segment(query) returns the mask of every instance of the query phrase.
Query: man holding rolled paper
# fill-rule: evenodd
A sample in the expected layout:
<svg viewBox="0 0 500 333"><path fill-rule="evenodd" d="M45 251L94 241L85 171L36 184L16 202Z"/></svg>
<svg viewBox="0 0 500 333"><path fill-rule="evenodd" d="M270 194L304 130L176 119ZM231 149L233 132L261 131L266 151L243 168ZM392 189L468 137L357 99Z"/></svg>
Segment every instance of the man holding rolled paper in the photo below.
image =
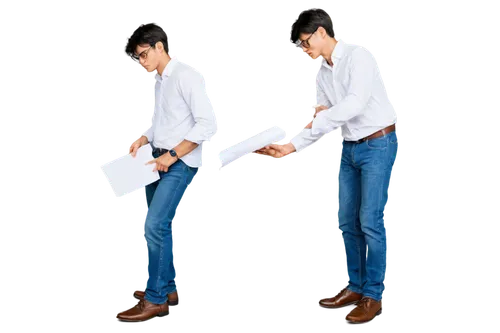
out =
<svg viewBox="0 0 500 333"><path fill-rule="evenodd" d="M146 289L134 292L133 296L139 300L138 304L132 308L118 314L117 318L123 321L143 321L158 316L166 316L169 312L169 306L177 305L179 301L176 285L172 249L172 232L171 225L178 205L185 191L201 165L203 141L209 140L216 133L216 123L211 104L206 94L203 77L192 68L169 56L167 36L161 28L154 24L147 24L139 27L129 39L126 48L126 53L139 63L149 72L157 71L155 90L155 107L151 128L130 146L130 153L134 156L140 147L149 143L152 145L154 158L146 164L155 164L154 171L158 170L160 179L146 187L146 195L148 210L145 225L145 237L147 241L149 261L148 270L149 274Z"/></svg>
<svg viewBox="0 0 500 333"><path fill-rule="evenodd" d="M371 53L359 46L351 45L335 39L331 20L328 14L320 9L311 9L301 13L292 27L291 40L313 59L323 56L323 60L317 76L317 105L311 122L286 145L271 144L255 152L279 158L294 152L298 152L310 145L326 134L340 127L344 138L339 177L339 227L342 231L346 251L349 282L335 297L320 300L320 306L328 308L338 308L353 304L357 306L345 317L349 322L360 323L369 321L381 313L382 307L381 303L386 266L386 238L383 215L384 208L388 198L388 190L392 167L396 157L398 145L395 129L396 114L387 96L379 70Z"/></svg>

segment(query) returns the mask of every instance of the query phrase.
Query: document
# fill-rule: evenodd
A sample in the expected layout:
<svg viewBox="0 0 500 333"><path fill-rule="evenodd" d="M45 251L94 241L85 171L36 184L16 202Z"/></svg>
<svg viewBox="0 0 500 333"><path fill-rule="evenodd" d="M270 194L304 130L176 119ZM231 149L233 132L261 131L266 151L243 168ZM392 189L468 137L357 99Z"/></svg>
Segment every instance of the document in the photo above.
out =
<svg viewBox="0 0 500 333"><path fill-rule="evenodd" d="M135 159L129 154L117 159L102 166L102 169L115 193L118 197L152 183L159 179L158 171L152 172L156 164L144 165L153 159L151 145L147 144L138 149Z"/></svg>
<svg viewBox="0 0 500 333"><path fill-rule="evenodd" d="M286 134L281 128L277 127L272 127L246 140L235 145L220 152L219 157L222 164L221 168L222 167L239 158L247 154L264 147L274 142L276 142L285 138Z"/></svg>

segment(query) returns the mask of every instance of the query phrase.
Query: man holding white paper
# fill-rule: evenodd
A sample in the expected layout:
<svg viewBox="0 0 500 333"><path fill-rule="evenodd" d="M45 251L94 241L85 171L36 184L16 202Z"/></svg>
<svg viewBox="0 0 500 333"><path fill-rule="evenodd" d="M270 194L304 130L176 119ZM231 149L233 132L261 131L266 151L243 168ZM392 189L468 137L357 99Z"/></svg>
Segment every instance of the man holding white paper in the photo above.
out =
<svg viewBox="0 0 500 333"><path fill-rule="evenodd" d="M382 307L381 303L386 265L386 238L383 215L384 208L388 198L388 189L391 172L396 156L398 144L395 130L396 114L387 96L375 59L366 49L335 40L331 19L328 14L320 9L312 9L302 12L292 27L291 40L312 58L316 60L320 55L324 58L317 76L317 105L313 119L302 132L285 145L269 145L255 152L276 157L282 157L294 152L298 152L315 142L325 134L341 126L344 139L339 178L339 226L343 233L346 252L349 283L334 297L320 300L319 305L328 308L338 308L353 304L358 305L345 317L348 321L356 323L367 322L381 313Z"/></svg>
<svg viewBox="0 0 500 333"><path fill-rule="evenodd" d="M211 104L206 94L203 77L192 68L169 56L167 34L156 24L147 24L139 27L129 39L126 48L126 53L141 64L149 72L157 71L155 91L155 107L151 127L136 141L131 146L129 152L134 156L140 147L149 143L152 145L154 158L146 164L155 164L154 171L159 170L160 179L146 187L146 195L148 210L145 226L145 237L147 241L149 260L148 270L149 277L145 291L136 291L133 296L141 301L134 307L117 315L121 321L142 321L158 316L168 315L168 306L178 304L178 295L174 279L175 273L173 262L171 225L178 205L186 189L201 166L203 141L209 140L216 133L216 123Z"/></svg>

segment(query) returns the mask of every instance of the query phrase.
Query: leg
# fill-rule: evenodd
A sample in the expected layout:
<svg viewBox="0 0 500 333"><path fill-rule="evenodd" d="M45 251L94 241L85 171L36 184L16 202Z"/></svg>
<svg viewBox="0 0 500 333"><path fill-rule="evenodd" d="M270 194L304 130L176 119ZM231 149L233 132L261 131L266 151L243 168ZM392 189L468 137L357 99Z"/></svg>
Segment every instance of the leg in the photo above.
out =
<svg viewBox="0 0 500 333"><path fill-rule="evenodd" d="M361 199L360 218L361 226L368 248L368 254L366 262L366 283L363 289L363 295L372 298L377 301L381 300L384 287L383 281L385 277L386 263L386 235L383 216L384 208L388 198L388 192L389 182L393 164L395 160L397 151L397 138L394 132L383 137L368 141L358 145L358 149L357 155L360 162L361 172Z"/></svg>
<svg viewBox="0 0 500 333"><path fill-rule="evenodd" d="M175 271L173 263L172 242L172 235L171 224L175 214L178 205L187 187L196 173L198 168L191 168L179 160L170 167L167 173L160 173L161 178L159 181L149 206L145 227L145 236L147 241L149 258L149 277L146 290L145 299L152 303L161 304L167 300L167 294L174 292L176 288L174 280L175 276Z"/></svg>
<svg viewBox="0 0 500 333"><path fill-rule="evenodd" d="M155 192L159 182L159 180L146 186L145 188L147 203L148 208L149 208Z"/></svg>
<svg viewBox="0 0 500 333"><path fill-rule="evenodd" d="M154 195L159 182L159 181L154 182L148 185L144 186L144 190L143 188L142 193L144 196L144 216L142 219L142 230L143 238L142 238L144 241L144 220L145 222L147 211L148 213L149 206L151 206L151 201L153 201L153 197Z"/></svg>
<svg viewBox="0 0 500 333"><path fill-rule="evenodd" d="M346 251L349 280L348 289L356 293L362 294L365 277L366 246L359 219L359 211L361 190L360 181L360 172L355 165L352 156L352 150L356 145L352 143L344 142L343 147L339 179L339 211L338 215L339 221L339 227L342 231Z"/></svg>

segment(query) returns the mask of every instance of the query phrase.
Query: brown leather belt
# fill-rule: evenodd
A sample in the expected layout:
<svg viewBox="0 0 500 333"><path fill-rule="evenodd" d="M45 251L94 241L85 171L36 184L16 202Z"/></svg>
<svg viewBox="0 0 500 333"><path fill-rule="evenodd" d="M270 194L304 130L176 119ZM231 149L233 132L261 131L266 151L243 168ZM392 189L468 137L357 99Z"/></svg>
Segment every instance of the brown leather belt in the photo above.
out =
<svg viewBox="0 0 500 333"><path fill-rule="evenodd" d="M397 129L396 128L395 124L393 124L366 137L356 141L353 141L353 143L361 143L370 140L387 135L388 134L395 131Z"/></svg>
<svg viewBox="0 0 500 333"><path fill-rule="evenodd" d="M155 148L157 147L153 148L152 153L154 154L158 154L158 156L160 156L170 151L168 149L160 148Z"/></svg>

